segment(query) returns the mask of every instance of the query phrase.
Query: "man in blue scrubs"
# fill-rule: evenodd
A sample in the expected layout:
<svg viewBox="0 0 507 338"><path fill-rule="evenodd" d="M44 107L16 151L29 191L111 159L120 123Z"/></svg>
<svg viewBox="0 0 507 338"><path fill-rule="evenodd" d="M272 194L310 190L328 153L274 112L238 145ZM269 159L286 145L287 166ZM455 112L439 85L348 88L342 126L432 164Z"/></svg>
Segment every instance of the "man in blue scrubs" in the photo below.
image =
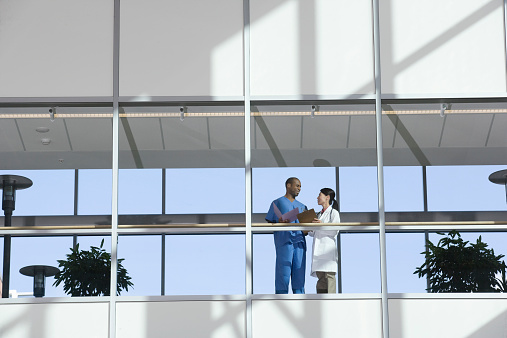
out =
<svg viewBox="0 0 507 338"><path fill-rule="evenodd" d="M294 294L304 294L306 258L306 245L305 236L302 231L274 231L274 238L276 253L275 280L275 293L280 294L287 294L290 279L292 288ZM273 204L277 206L281 213L284 214L296 208L301 212L308 209L305 205L296 200L301 188L301 183L299 179L292 177L285 182L286 191L285 195L273 201L266 216L265 220L272 223L283 222L281 218L280 219L275 215ZM297 219L292 223L298 223Z"/></svg>

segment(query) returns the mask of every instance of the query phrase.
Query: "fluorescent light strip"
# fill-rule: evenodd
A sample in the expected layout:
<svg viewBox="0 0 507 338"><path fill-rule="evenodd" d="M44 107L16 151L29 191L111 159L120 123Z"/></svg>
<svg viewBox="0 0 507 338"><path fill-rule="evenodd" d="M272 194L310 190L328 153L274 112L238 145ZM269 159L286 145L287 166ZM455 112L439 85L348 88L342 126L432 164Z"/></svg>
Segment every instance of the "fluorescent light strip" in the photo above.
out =
<svg viewBox="0 0 507 338"><path fill-rule="evenodd" d="M120 118L157 118L161 117L174 118L180 118L181 114L178 112L163 112L155 113L124 113L120 114ZM507 114L507 109L466 109L456 110L446 110L444 114ZM371 110L359 111L321 111L313 113L316 116L336 116L375 115L375 111ZM185 117L244 117L244 112L203 112L195 113L185 113ZM107 118L112 119L113 113L77 113L73 114L57 113L54 118ZM440 115L440 110L398 110L394 111L384 111L383 114L390 115ZM311 116L312 112L296 112L252 112L251 115L255 117L260 116ZM49 114L0 114L0 119L45 119L49 118Z"/></svg>
<svg viewBox="0 0 507 338"><path fill-rule="evenodd" d="M55 119L58 118L112 118L114 114L110 113L99 114L97 113L79 113L77 114L55 114ZM49 119L49 114L0 114L0 118L5 119Z"/></svg>

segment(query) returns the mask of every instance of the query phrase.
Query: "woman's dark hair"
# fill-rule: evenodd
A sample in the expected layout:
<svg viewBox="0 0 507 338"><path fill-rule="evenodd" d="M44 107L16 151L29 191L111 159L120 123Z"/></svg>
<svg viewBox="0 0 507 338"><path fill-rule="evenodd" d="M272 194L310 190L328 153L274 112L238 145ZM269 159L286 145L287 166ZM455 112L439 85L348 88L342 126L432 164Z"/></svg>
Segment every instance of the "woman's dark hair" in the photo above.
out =
<svg viewBox="0 0 507 338"><path fill-rule="evenodd" d="M329 188L323 188L319 191L323 194L330 197L330 205L336 210L338 210L338 204L335 198L335 193L333 189Z"/></svg>

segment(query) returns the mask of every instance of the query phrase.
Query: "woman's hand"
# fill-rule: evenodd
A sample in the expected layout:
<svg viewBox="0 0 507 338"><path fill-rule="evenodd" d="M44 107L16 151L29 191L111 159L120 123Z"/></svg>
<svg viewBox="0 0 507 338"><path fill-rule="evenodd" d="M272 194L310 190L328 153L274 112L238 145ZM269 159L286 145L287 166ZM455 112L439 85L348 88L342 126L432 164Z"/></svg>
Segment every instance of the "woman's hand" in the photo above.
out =
<svg viewBox="0 0 507 338"><path fill-rule="evenodd" d="M317 219L319 218L313 218L315 219L311 222L314 223L322 223L321 220Z"/></svg>

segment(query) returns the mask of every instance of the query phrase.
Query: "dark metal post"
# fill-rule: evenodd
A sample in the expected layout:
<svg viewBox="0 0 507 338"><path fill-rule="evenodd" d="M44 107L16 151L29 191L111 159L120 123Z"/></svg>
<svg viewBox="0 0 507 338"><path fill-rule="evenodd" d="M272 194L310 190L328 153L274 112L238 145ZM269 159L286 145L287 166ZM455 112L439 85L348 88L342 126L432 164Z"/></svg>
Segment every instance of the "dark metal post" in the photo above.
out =
<svg viewBox="0 0 507 338"><path fill-rule="evenodd" d="M10 264L11 258L10 260L11 246L11 235L5 235L4 238L3 270L2 279L2 298L9 298L9 291L10 269ZM12 212L10 216L5 215L5 226L11 226L11 218Z"/></svg>
<svg viewBox="0 0 507 338"><path fill-rule="evenodd" d="M2 208L4 211L4 227L11 227L12 213L15 209L15 198L16 190L26 189L32 185L32 181L26 177L14 175L0 175L0 187L2 190ZM4 254L3 259L2 292L2 298L9 298L10 275L11 235L4 235Z"/></svg>
<svg viewBox="0 0 507 338"><path fill-rule="evenodd" d="M12 211L14 210L15 196L15 188L5 179L2 183L3 190L2 207L4 211L4 227L11 227L12 215ZM10 265L11 243L11 235L4 235L4 247L2 283L2 298L9 298Z"/></svg>

